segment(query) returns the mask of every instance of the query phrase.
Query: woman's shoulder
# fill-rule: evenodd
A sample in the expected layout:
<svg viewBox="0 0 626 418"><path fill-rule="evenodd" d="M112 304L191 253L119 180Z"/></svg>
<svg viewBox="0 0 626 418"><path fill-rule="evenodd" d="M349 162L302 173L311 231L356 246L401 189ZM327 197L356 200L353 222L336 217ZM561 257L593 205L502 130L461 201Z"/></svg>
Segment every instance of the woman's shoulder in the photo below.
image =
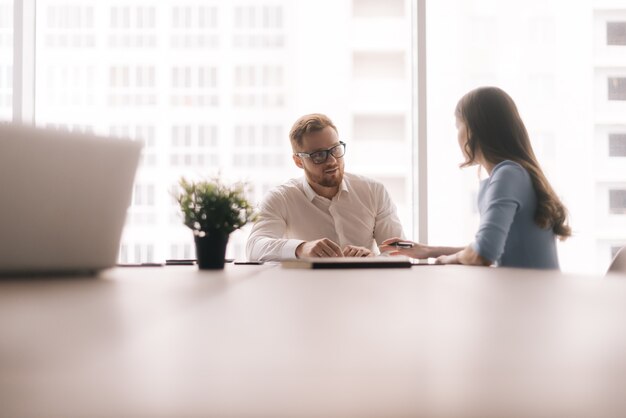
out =
<svg viewBox="0 0 626 418"><path fill-rule="evenodd" d="M530 176L526 169L523 166L516 162L508 160L505 160L495 165L491 172L490 177L491 180L503 178L517 179L526 179L530 180Z"/></svg>
<svg viewBox="0 0 626 418"><path fill-rule="evenodd" d="M508 194L517 191L514 193L520 193L526 190L532 190L532 180L527 170L518 163L506 160L501 162L494 167L488 180L490 187L497 187L499 191L509 190Z"/></svg>
<svg viewBox="0 0 626 418"><path fill-rule="evenodd" d="M492 170L492 175L497 172L516 172L525 173L526 171L522 165L514 161L508 160L504 160L494 166Z"/></svg>

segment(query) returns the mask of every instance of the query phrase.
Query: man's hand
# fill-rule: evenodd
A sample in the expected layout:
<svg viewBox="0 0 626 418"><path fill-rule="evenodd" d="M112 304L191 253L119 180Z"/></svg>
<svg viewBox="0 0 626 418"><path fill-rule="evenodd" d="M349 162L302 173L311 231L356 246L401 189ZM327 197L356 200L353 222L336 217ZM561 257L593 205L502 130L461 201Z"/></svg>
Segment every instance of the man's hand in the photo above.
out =
<svg viewBox="0 0 626 418"><path fill-rule="evenodd" d="M373 254L369 249L362 247L350 245L347 245L343 250L343 255L347 257L365 257L372 256Z"/></svg>
<svg viewBox="0 0 626 418"><path fill-rule="evenodd" d="M296 257L300 258L303 257L342 257L344 256L340 247L328 238L323 238L318 240L301 243L296 249Z"/></svg>

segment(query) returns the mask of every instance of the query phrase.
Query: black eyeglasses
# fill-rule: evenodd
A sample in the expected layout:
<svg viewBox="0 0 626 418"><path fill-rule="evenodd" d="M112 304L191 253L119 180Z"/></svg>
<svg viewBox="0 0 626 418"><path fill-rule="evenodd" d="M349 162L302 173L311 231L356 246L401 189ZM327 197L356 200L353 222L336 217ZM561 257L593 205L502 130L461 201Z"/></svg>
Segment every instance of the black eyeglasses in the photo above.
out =
<svg viewBox="0 0 626 418"><path fill-rule="evenodd" d="M346 147L346 144L340 140L339 144L325 150L316 151L311 153L301 152L294 153L296 156L309 158L315 164L321 164L327 161L329 154L336 158L340 158L344 156Z"/></svg>

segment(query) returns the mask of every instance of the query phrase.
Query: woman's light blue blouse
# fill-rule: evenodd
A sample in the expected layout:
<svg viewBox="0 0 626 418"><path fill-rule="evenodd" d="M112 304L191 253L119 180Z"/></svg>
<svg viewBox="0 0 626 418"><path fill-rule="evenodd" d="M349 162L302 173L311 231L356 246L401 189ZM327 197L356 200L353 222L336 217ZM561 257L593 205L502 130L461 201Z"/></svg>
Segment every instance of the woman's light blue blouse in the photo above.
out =
<svg viewBox="0 0 626 418"><path fill-rule="evenodd" d="M481 181L478 197L478 207L480 215L480 226L471 247L482 257L504 267L516 267L550 269L559 269L554 232L550 229L542 229L533 221L537 203L537 197L529 173L520 165L511 161L503 161L494 167L489 178Z"/></svg>

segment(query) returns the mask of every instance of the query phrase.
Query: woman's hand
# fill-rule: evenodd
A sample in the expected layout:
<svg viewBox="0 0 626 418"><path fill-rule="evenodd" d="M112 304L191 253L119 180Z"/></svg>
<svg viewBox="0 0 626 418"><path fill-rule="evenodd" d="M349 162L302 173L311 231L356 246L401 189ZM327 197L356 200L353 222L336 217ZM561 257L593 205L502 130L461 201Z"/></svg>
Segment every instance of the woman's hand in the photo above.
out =
<svg viewBox="0 0 626 418"><path fill-rule="evenodd" d="M461 264L458 257L459 252L451 255L443 255L436 258L435 263L436 264Z"/></svg>
<svg viewBox="0 0 626 418"><path fill-rule="evenodd" d="M430 257L430 247L425 245L420 244L415 242L404 240L401 238L396 237L385 240L379 248L382 254L384 252L389 252L389 255L402 255L418 259L426 259ZM399 241L412 243L414 245L410 248L402 248L392 245Z"/></svg>
<svg viewBox="0 0 626 418"><path fill-rule="evenodd" d="M436 258L435 264L456 264L473 265L488 266L493 263L479 255L471 246L467 246L460 251L450 255L443 255Z"/></svg>

